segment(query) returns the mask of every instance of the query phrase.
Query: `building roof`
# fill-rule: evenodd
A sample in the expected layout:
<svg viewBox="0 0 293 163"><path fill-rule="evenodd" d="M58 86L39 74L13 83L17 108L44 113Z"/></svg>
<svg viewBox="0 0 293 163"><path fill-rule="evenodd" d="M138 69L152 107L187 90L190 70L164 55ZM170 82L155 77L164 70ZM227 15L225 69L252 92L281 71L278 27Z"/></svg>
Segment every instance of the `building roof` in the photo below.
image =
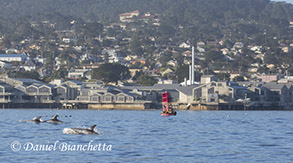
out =
<svg viewBox="0 0 293 163"><path fill-rule="evenodd" d="M192 93L192 89L200 85L196 85L185 87L184 87L179 84L156 84L152 86L129 86L121 87L121 89L130 89L134 90L132 89L147 90L175 90L180 91L186 94L190 94Z"/></svg>
<svg viewBox="0 0 293 163"><path fill-rule="evenodd" d="M192 86L183 87L179 87L176 89L184 94L191 96L194 88L195 88L201 85L190 85Z"/></svg>
<svg viewBox="0 0 293 163"><path fill-rule="evenodd" d="M292 86L293 89L293 84L285 84L289 90Z"/></svg>
<svg viewBox="0 0 293 163"><path fill-rule="evenodd" d="M139 10L134 10L134 11L123 13L118 15L121 16L128 16L132 14L133 13L139 13Z"/></svg>
<svg viewBox="0 0 293 163"><path fill-rule="evenodd" d="M45 85L46 86L53 88L55 86L39 81L34 79L22 78L13 78L14 80L22 82L23 87L24 86L28 86L33 85L37 87L40 87Z"/></svg>
<svg viewBox="0 0 293 163"><path fill-rule="evenodd" d="M207 78L214 77L216 75L202 75L201 78Z"/></svg>
<svg viewBox="0 0 293 163"><path fill-rule="evenodd" d="M81 81L74 80L70 80L68 81L67 81L64 83L69 82L73 83L77 85L82 85L84 83Z"/></svg>
<svg viewBox="0 0 293 163"><path fill-rule="evenodd" d="M7 57L24 57L27 55L21 54L0 54L0 57L4 57L2 58Z"/></svg>
<svg viewBox="0 0 293 163"><path fill-rule="evenodd" d="M266 83L262 85L264 87L270 89L281 89L285 86L287 85L284 84L270 83Z"/></svg>

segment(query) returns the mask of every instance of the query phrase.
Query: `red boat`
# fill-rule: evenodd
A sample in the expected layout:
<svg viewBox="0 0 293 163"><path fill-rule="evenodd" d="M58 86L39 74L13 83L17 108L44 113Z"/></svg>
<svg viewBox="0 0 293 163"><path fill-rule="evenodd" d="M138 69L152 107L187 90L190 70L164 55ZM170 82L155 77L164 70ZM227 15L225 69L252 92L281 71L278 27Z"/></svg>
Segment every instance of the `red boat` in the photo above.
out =
<svg viewBox="0 0 293 163"><path fill-rule="evenodd" d="M162 103L163 113L162 111L161 116L169 116L173 115L175 116L177 114L175 110L173 110L171 103L170 105L171 101L171 97L169 92L165 92L163 93L162 94Z"/></svg>

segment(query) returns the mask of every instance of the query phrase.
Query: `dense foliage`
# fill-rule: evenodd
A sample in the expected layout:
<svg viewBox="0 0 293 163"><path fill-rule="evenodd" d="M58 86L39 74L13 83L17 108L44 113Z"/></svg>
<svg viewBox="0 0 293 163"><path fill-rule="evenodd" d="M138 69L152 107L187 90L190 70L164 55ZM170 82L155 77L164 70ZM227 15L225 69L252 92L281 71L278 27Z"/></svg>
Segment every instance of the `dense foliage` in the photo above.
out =
<svg viewBox="0 0 293 163"><path fill-rule="evenodd" d="M38 31L30 27L30 21L35 20L49 20L53 22L57 22L59 28L70 27L71 20L78 20L77 22L82 23L81 19L86 22L100 22L104 23L111 22L118 22L118 14L138 9L141 13L148 12L160 14L162 23L158 31L160 35L170 35L174 36L175 33L181 37L187 38L194 41L205 39L216 39L226 35L232 35L239 38L246 35L254 35L258 33L262 33L266 29L268 34L273 34L276 36L286 36L287 32L288 21L293 19L293 5L281 2L271 2L268 0L146 0L88 0L86 1L79 0L0 0L0 20L1 24L0 28L1 33L5 33L9 32L14 35L31 36L38 37L36 36L48 32L46 31ZM85 29L96 28L92 25L84 28ZM184 27L183 31L178 30L179 25Z"/></svg>
<svg viewBox="0 0 293 163"><path fill-rule="evenodd" d="M11 71L10 73L9 71L9 76L13 78L25 78L34 79L38 80L40 76L39 76L38 72L34 71Z"/></svg>
<svg viewBox="0 0 293 163"><path fill-rule="evenodd" d="M203 47L205 51L203 55L195 61L201 66L201 72L209 72L215 70L223 70L245 72L255 63L259 64L258 72L273 73L289 71L293 73L293 52L285 53L279 48L282 44L287 46L293 43L293 31L289 23L293 18L293 5L282 2L272 2L268 0L85 0L0 0L0 34L1 38L0 47L4 51L10 48L22 49L30 54L31 59L38 56L46 58L46 71L52 79L66 76L66 70L56 70L56 57L60 62L68 70L76 66L96 63L103 58L103 63L107 63L112 57L107 53L102 56L102 50L118 47L117 52L121 58L130 54L146 60L127 63L130 68L145 68L152 70L161 64L163 69L170 67L169 61L174 61L173 69L176 70L176 79L181 83L188 75L188 68L185 64L189 64L190 56L183 56L185 49L178 48L179 43L188 42L194 45L200 41L206 42L213 41L218 43L223 40L223 44L214 46L207 44ZM139 9L141 14L149 12L153 15L157 15L159 19L159 25L154 25L153 20L145 21L136 16L134 22L126 23L126 29L122 31L122 27L109 24L120 22L119 14ZM113 69L108 67L105 72L94 70L94 77L105 82L114 82L125 78L107 71ZM219 50L227 48L231 51L236 42L242 42L245 46L237 50L242 51L234 54L230 53L225 55ZM261 46L261 53L265 54L264 59L257 58L255 54L245 45ZM78 60L85 53L97 56L96 60ZM75 41L66 44L67 48L60 45L65 44L62 38L70 38ZM19 43L24 40L28 40L29 45L24 43L18 48ZM273 69L268 69L266 64L275 64ZM40 48L31 48L31 44ZM79 50L72 48L79 46ZM173 79L173 75L168 76ZM224 79L228 77L223 75ZM115 39L107 39L111 37Z"/></svg>
<svg viewBox="0 0 293 163"><path fill-rule="evenodd" d="M97 79L102 81L105 83L113 82L117 82L119 80L124 80L129 78L130 77L130 73L127 67L124 66L116 63L112 64L113 63L108 63L101 65L99 68L95 69L93 69L93 74L92 78L95 79Z"/></svg>
<svg viewBox="0 0 293 163"><path fill-rule="evenodd" d="M142 74L142 75L139 76L137 80L138 82L138 84L145 86L152 86L158 82L153 78L153 77Z"/></svg>

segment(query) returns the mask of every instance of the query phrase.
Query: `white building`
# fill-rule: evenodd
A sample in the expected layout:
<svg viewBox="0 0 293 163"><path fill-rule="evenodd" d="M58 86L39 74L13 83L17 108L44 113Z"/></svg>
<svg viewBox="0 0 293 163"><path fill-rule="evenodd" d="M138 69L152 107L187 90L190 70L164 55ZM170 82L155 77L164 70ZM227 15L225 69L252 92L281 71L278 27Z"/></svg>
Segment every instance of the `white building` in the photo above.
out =
<svg viewBox="0 0 293 163"><path fill-rule="evenodd" d="M77 41L76 40L72 38L64 38L61 40L65 43L69 43Z"/></svg>
<svg viewBox="0 0 293 163"><path fill-rule="evenodd" d="M0 61L4 61L11 62L13 61L22 62L27 60L27 56L23 54L0 54Z"/></svg>
<svg viewBox="0 0 293 163"><path fill-rule="evenodd" d="M73 79L79 79L85 77L85 76L88 71L88 69L75 69L74 71L68 72L68 78Z"/></svg>
<svg viewBox="0 0 293 163"><path fill-rule="evenodd" d="M180 44L179 47L182 48L190 48L191 47L190 44L184 42Z"/></svg>
<svg viewBox="0 0 293 163"><path fill-rule="evenodd" d="M103 49L102 54L106 54L106 53L110 56L108 57L109 63L116 63L124 61L124 57L121 57L117 54L115 49L107 49L109 50L104 50Z"/></svg>

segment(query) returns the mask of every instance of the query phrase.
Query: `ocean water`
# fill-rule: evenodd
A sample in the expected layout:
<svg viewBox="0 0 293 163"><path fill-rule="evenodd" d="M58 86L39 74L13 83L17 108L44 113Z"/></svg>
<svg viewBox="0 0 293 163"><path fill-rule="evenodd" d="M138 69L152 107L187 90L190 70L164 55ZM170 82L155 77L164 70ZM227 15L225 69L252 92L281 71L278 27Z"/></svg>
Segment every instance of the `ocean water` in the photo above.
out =
<svg viewBox="0 0 293 163"><path fill-rule="evenodd" d="M293 112L289 111L178 111L177 116L161 117L159 110L147 111L129 111L107 110L102 111L94 110L60 110L0 109L0 162L15 162L19 163L38 162L154 162L272 162L293 162ZM94 124L97 124L100 135L69 135L61 133L63 129L69 127L74 127L87 128ZM50 119L51 115L60 114L59 119L65 123L54 125L56 124L43 123L37 124L33 123L19 122L19 120L27 120L37 116L42 116L43 120Z"/></svg>

